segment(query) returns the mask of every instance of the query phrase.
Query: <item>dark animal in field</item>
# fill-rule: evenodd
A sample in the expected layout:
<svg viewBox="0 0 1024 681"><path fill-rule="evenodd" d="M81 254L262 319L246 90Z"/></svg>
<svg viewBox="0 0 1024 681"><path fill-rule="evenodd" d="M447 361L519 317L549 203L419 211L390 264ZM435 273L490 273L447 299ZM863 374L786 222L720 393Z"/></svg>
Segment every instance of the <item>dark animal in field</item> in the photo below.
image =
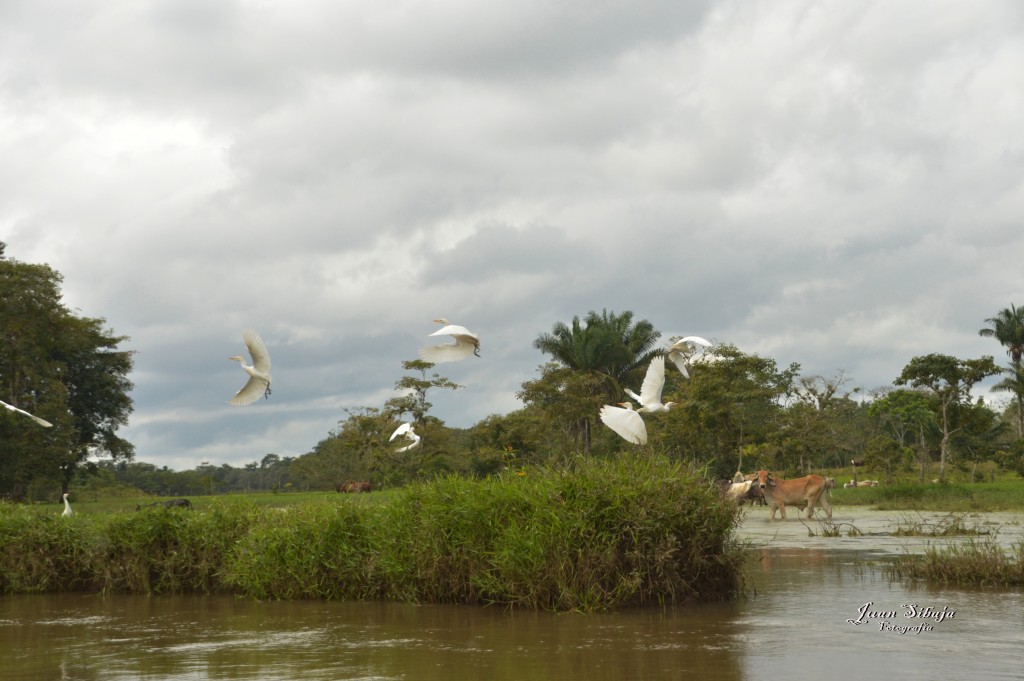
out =
<svg viewBox="0 0 1024 681"><path fill-rule="evenodd" d="M191 503L188 499L178 498L160 502L154 502L146 504L141 504L136 506L135 510L139 512L143 508L151 507L184 508L191 510L193 508Z"/></svg>
<svg viewBox="0 0 1024 681"><path fill-rule="evenodd" d="M347 481L338 488L338 491L342 493L357 493L364 492L369 493L371 490L371 486L370 482L365 482Z"/></svg>

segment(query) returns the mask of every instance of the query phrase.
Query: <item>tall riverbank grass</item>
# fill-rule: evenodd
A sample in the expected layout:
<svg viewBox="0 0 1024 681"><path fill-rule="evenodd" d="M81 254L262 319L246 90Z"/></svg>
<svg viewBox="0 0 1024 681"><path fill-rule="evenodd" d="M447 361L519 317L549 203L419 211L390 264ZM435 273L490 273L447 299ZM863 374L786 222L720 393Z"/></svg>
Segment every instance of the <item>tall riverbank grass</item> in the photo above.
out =
<svg viewBox="0 0 1024 681"><path fill-rule="evenodd" d="M942 547L929 547L923 555L903 555L888 569L890 577L895 580L922 581L932 584L943 584L965 586L1024 586L1024 541L1007 550L991 540L982 541L970 540L962 544L952 544Z"/></svg>
<svg viewBox="0 0 1024 681"><path fill-rule="evenodd" d="M632 457L609 462L583 461L573 469L532 469L523 477L511 475L479 481L449 477L403 489L368 502L368 495L343 495L277 509L233 500L194 511L160 508L66 517L22 507L0 505L0 591L11 592L98 590L138 593L227 592L258 598L369 599L503 605L532 608L592 611L634 605L728 598L740 591L742 552L731 540L739 513L699 471L659 459Z"/></svg>

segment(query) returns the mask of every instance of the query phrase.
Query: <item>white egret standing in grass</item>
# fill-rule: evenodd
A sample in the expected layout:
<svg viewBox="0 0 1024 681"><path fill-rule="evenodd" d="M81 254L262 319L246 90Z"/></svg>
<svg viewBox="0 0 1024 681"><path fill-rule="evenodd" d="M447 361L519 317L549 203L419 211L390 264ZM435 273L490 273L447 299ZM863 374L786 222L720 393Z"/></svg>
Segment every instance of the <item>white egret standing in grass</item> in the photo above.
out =
<svg viewBox="0 0 1024 681"><path fill-rule="evenodd" d="M429 335L434 336L448 335L454 338L454 343L431 346L421 347L418 353L421 359L435 364L462 360L472 355L480 356L479 351L480 342L478 336L462 326L449 324L447 319L441 318L433 320L443 325L441 329Z"/></svg>
<svg viewBox="0 0 1024 681"><path fill-rule="evenodd" d="M0 405L11 411L22 414L32 419L44 427L52 427L51 423L28 412L0 400Z"/></svg>
<svg viewBox="0 0 1024 681"><path fill-rule="evenodd" d="M646 445L647 441L647 430L642 418L638 412L633 410L632 405L628 403L619 403L619 406L605 405L600 409L600 417L603 423L624 439L634 444Z"/></svg>
<svg viewBox="0 0 1024 681"><path fill-rule="evenodd" d="M252 366L247 365L241 356L233 356L228 359L237 361L250 377L246 384L227 403L237 406L247 405L258 399L261 395L266 398L271 394L271 377L270 373L271 363L270 358L263 340L254 330L246 329L243 333L243 338L253 362Z"/></svg>
<svg viewBox="0 0 1024 681"><path fill-rule="evenodd" d="M419 445L421 441L420 436L415 433L411 423L402 423L393 433L388 441L393 441L396 437L403 436L408 439L413 443L394 451L398 452L404 452L412 449Z"/></svg>
<svg viewBox="0 0 1024 681"><path fill-rule="evenodd" d="M678 340L669 347L667 353L669 360L673 362L684 376L688 378L689 376L686 366L687 361L694 351L695 346L711 347L712 343L703 338L696 336L687 336Z"/></svg>
<svg viewBox="0 0 1024 681"><path fill-rule="evenodd" d="M650 363L641 387L641 391L639 395L627 388L623 390L641 405L637 413L655 413L667 411L677 403L672 402L662 404L662 394L665 381L665 358L659 355L653 358Z"/></svg>
<svg viewBox="0 0 1024 681"><path fill-rule="evenodd" d="M61 516L68 517L74 514L69 503L68 498L68 493L63 493L63 500L65 508Z"/></svg>

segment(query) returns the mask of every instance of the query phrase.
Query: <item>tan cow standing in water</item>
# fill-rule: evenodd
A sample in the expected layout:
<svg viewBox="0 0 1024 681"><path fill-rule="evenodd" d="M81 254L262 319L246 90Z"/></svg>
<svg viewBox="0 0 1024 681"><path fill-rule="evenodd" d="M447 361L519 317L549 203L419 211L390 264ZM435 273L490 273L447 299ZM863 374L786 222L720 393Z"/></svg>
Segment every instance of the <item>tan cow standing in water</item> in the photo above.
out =
<svg viewBox="0 0 1024 681"><path fill-rule="evenodd" d="M827 513L828 518L832 519L832 510L828 498L828 486L825 478L815 475L810 475L800 478L787 480L773 477L768 471L760 470L757 474L757 484L771 510L771 519L775 518L776 509L780 510L782 519L786 519L785 504L798 505L804 502L807 504L807 517L812 519L815 506L820 505Z"/></svg>

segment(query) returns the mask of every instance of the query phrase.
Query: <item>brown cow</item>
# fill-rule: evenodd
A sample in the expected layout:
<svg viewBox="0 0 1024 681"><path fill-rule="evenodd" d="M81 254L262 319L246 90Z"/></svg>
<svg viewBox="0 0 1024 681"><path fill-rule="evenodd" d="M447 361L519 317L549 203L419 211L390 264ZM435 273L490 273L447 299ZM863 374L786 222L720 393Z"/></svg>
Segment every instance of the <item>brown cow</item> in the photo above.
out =
<svg viewBox="0 0 1024 681"><path fill-rule="evenodd" d="M354 493L365 492L369 493L371 490L371 486L369 482L362 482L348 481L341 485L338 491L345 493Z"/></svg>
<svg viewBox="0 0 1024 681"><path fill-rule="evenodd" d="M828 498L828 486L825 478L815 475L810 475L800 478L788 480L772 477L768 471L760 470L758 474L758 486L761 490L767 503L771 509L771 519L775 518L776 509L781 510L781 518L785 519L785 504L796 505L802 502L807 502L807 517L812 519L815 505L820 505L827 513L828 519L832 518L832 510Z"/></svg>

